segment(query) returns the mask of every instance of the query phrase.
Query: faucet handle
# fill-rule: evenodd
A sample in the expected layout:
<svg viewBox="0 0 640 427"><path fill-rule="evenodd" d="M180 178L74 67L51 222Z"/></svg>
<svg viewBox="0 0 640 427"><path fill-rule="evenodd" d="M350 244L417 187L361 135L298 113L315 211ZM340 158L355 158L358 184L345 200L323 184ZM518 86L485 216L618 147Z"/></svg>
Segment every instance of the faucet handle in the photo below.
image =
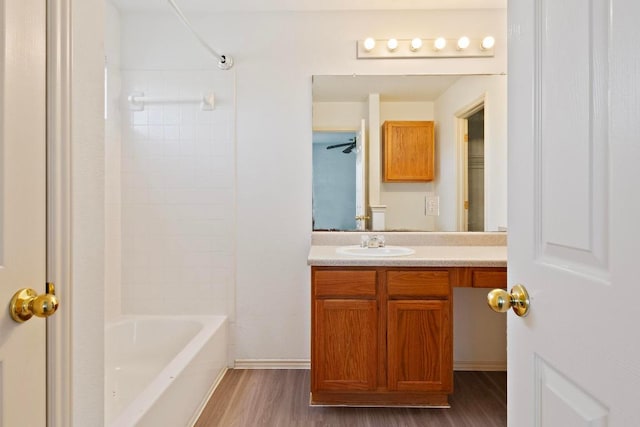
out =
<svg viewBox="0 0 640 427"><path fill-rule="evenodd" d="M378 247L384 247L385 245L385 237L382 235L377 235L373 237L378 241Z"/></svg>
<svg viewBox="0 0 640 427"><path fill-rule="evenodd" d="M368 235L361 235L360 239L361 239L360 243L360 247L364 247L363 248L368 246L368 241L369 243L370 239Z"/></svg>

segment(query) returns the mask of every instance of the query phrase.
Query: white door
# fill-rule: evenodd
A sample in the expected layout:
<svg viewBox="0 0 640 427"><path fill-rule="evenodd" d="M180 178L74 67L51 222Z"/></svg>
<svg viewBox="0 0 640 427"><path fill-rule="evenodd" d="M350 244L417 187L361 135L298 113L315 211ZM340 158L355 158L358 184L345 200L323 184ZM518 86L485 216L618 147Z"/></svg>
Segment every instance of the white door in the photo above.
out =
<svg viewBox="0 0 640 427"><path fill-rule="evenodd" d="M367 158L365 138L365 120L361 118L361 125L360 129L356 134L356 224L357 230L365 230L366 222L364 218L366 215L366 202L365 198L366 192L366 166Z"/></svg>
<svg viewBox="0 0 640 427"><path fill-rule="evenodd" d="M640 321L636 304L640 299L639 267L640 263L640 200L637 189L640 173L640 3L636 0L511 0L508 5L509 31L509 192L509 284L525 284L532 298L529 316L522 318L508 312L508 420L511 427L617 426L640 426Z"/></svg>
<svg viewBox="0 0 640 427"><path fill-rule="evenodd" d="M0 370L0 427L26 426L41 427L46 425L45 320L36 318L20 324L13 321L7 308L14 293L21 288L32 288L39 293L44 293L46 252L45 243L46 222L45 211L45 119L45 75L46 45L45 32L46 2L39 0L0 0L0 238Z"/></svg>

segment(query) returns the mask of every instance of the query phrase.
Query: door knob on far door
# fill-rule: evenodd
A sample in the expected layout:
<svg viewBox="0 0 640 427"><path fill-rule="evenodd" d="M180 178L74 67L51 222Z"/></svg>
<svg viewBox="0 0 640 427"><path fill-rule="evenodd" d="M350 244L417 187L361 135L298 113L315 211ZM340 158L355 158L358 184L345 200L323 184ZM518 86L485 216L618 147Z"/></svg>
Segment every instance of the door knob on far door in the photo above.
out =
<svg viewBox="0 0 640 427"><path fill-rule="evenodd" d="M25 322L35 315L37 317L48 317L55 313L59 305L58 299L55 295L54 283L47 283L47 293L40 295L34 290L29 288L22 289L15 293L10 303L9 309L12 319L19 323Z"/></svg>
<svg viewBox="0 0 640 427"><path fill-rule="evenodd" d="M487 301L492 310L502 313L508 311L511 307L517 316L523 317L527 315L529 310L530 304L529 296L526 288L522 285L517 284L512 289L510 293L502 289L495 289L489 292L487 296Z"/></svg>

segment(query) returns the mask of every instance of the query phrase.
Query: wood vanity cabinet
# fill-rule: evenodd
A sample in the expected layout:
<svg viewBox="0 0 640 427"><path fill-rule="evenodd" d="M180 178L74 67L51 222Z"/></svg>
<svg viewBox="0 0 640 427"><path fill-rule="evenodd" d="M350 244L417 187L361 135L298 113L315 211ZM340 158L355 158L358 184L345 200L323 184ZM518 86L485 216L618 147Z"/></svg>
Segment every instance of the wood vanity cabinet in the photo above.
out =
<svg viewBox="0 0 640 427"><path fill-rule="evenodd" d="M427 391L445 393L452 392L453 381L452 322L451 287L448 270L420 270L385 270L386 278L387 310L387 386L389 390L402 391Z"/></svg>
<svg viewBox="0 0 640 427"><path fill-rule="evenodd" d="M383 181L388 182L420 182L433 180L435 175L434 160L435 149L434 136L434 121L384 121L383 126Z"/></svg>
<svg viewBox="0 0 640 427"><path fill-rule="evenodd" d="M375 270L332 270L314 269L313 276L313 362L318 369L312 371L314 387L320 390L375 390L377 385L378 339L377 273Z"/></svg>
<svg viewBox="0 0 640 427"><path fill-rule="evenodd" d="M449 269L426 268L356 267L312 267L311 403L321 405L378 405L383 406L404 405L443 406L448 404L448 394L452 392L453 382L451 282Z"/></svg>

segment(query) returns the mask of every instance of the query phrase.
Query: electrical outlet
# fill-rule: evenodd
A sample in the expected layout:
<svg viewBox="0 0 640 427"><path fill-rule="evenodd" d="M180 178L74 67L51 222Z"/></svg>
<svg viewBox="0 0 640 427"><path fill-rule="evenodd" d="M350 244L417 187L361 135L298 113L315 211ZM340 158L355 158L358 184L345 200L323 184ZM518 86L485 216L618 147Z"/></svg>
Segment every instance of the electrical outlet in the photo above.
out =
<svg viewBox="0 0 640 427"><path fill-rule="evenodd" d="M427 195L425 198L425 215L430 216L439 216L439 196L435 195Z"/></svg>

